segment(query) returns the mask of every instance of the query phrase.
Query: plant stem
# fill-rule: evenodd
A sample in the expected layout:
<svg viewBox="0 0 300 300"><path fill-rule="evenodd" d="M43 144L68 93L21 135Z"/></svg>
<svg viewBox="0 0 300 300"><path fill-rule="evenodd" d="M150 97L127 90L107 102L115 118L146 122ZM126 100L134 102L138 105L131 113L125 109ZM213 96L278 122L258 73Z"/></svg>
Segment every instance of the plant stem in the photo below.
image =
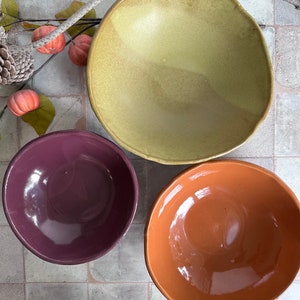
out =
<svg viewBox="0 0 300 300"><path fill-rule="evenodd" d="M40 72L43 68L44 67L53 59L54 59L55 56L59 54L60 53L58 53L51 55L50 58L45 61L39 68L35 70L30 78L31 79ZM94 26L96 25L94 24L89 24L89 26L87 26L75 35L74 36L74 37L69 39L66 43L66 45L70 44L74 38L75 38L81 34L85 31ZM0 112L0 121L4 113L7 108L7 105L5 105L3 109ZM23 89L26 85L27 84L26 82L22 84L18 90L19 90Z"/></svg>
<svg viewBox="0 0 300 300"><path fill-rule="evenodd" d="M2 117L7 107L7 106L6 104L2 110L1 109L0 116L0 121Z"/></svg>
<svg viewBox="0 0 300 300"><path fill-rule="evenodd" d="M37 22L55 22L53 21L63 22L67 20L66 18L50 19L29 19L15 18L18 20L11 23L5 25L4 27L6 27L21 23L26 22L36 23ZM75 25L89 24L93 23L98 24L100 23L102 19L100 18L82 18L80 23L74 24Z"/></svg>
<svg viewBox="0 0 300 300"><path fill-rule="evenodd" d="M85 15L93 8L101 2L104 0L91 0L91 1L84 5L69 18L64 22L61 24L53 31L42 39L36 41L29 45L27 45L27 48L32 49L40 48L55 38L60 34L64 32L73 25Z"/></svg>
<svg viewBox="0 0 300 300"><path fill-rule="evenodd" d="M295 7L295 9L300 9L300 0L283 0L289 3Z"/></svg>

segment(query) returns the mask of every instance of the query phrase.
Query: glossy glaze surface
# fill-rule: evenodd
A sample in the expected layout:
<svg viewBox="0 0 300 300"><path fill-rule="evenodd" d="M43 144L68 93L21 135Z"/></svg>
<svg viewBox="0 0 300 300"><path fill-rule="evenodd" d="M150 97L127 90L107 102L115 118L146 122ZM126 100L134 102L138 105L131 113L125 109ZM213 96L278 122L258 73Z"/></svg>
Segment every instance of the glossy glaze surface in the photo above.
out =
<svg viewBox="0 0 300 300"><path fill-rule="evenodd" d="M116 3L103 20L90 49L87 75L90 98L95 113L111 135L123 146L130 151L145 158L167 164L181 164L199 162L228 152L240 145L251 135L268 110L272 92L272 74L270 61L263 37L258 26L240 6L233 0L211 1L123 0Z"/></svg>
<svg viewBox="0 0 300 300"><path fill-rule="evenodd" d="M12 160L6 172L3 184L3 201L5 213L9 223L17 236L27 248L40 257L48 261L61 264L74 264L86 262L101 256L111 249L126 232L135 214L138 197L138 185L134 170L130 162L122 151L111 142L95 134L85 131L78 131L73 130L55 132L41 137L31 142L22 148Z"/></svg>
<svg viewBox="0 0 300 300"><path fill-rule="evenodd" d="M152 211L146 231L145 246L146 260L149 272L157 286L168 299L180 300L188 299L219 300L262 299L267 300L274 299L286 289L298 272L300 265L300 210L299 203L295 196L283 182L272 173L252 164L236 161L221 161L208 163L194 167L176 178L159 197Z"/></svg>

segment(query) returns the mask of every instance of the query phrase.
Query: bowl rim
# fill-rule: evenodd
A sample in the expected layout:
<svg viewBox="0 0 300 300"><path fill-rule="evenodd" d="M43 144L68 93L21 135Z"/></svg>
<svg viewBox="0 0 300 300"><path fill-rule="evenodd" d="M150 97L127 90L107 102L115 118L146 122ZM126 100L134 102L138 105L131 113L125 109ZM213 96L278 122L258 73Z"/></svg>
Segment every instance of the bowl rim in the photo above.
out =
<svg viewBox="0 0 300 300"><path fill-rule="evenodd" d="M123 150L117 145L108 139L92 131L79 129L68 129L64 130L59 130L44 134L33 139L24 145L18 150L10 161L3 176L2 191L2 203L4 214L12 231L21 243L31 252L44 261L55 264L64 265L75 265L89 262L103 256L112 250L119 243L129 230L135 216L137 209L139 198L139 186L136 173L132 163ZM46 139L57 136L83 136L94 139L113 149L121 158L129 172L134 189L133 200L133 205L128 219L117 239L107 248L99 253L96 253L87 257L67 260L63 259L50 257L37 250L25 239L23 235L19 233L18 229L15 225L8 212L8 201L6 197L6 192L8 188L7 183L12 168L13 168L16 161L22 154L32 147Z"/></svg>
<svg viewBox="0 0 300 300"><path fill-rule="evenodd" d="M168 299L173 299L166 288L163 287L160 283L157 275L153 271L151 266L149 250L149 242L148 237L153 217L154 210L159 207L160 203L169 193L177 184L178 180L179 180L183 177L187 177L189 173L193 173L196 170L204 168L207 166L216 165L226 165L230 168L230 165L238 165L253 169L266 175L274 179L289 195L293 202L299 210L299 217L300 215L300 201L294 192L277 174L271 171L266 168L256 164L241 160L237 159L223 159L221 160L214 160L207 162L202 163L189 167L178 174L164 187L160 192L154 201L151 207L146 223L144 233L144 258L147 270L153 282L160 292ZM293 281L296 277L300 269L300 259L299 262L299 270L291 277L288 285L283 289L279 291L275 298L279 297L288 287Z"/></svg>
<svg viewBox="0 0 300 300"><path fill-rule="evenodd" d="M251 24L256 30L260 39L261 46L264 52L268 71L269 86L268 93L268 103L265 109L261 114L261 116L247 137L230 149L202 158L184 159L170 159L167 157L160 157L146 153L123 140L118 134L111 130L108 124L110 122L104 122L104 119L101 113L96 111L96 101L94 100L92 88L90 83L92 75L89 70L93 60L92 55L94 51L96 42L95 41L100 34L102 27L104 27L106 22L122 2L129 1L127 0L117 0L108 10L105 14L99 26L92 42L90 51L88 57L86 77L88 91L91 107L104 128L117 143L132 153L142 158L166 165L178 165L202 163L225 155L239 148L247 142L256 132L268 115L273 103L274 95L274 72L271 55L265 38L261 29L258 23L252 15L240 4L238 0L225 0L232 2L239 11Z"/></svg>

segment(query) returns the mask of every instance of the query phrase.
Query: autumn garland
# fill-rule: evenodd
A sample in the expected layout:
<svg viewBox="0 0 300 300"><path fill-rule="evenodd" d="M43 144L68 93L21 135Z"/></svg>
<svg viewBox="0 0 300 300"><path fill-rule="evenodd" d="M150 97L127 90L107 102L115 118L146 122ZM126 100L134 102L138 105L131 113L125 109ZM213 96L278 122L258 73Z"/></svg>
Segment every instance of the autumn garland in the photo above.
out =
<svg viewBox="0 0 300 300"><path fill-rule="evenodd" d="M22 19L18 17L18 13L10 15L6 5L7 0L2 0L2 17L6 22L0 22L0 26L6 29L7 33L0 35L0 60L2 50L4 57L0 62L0 66L2 62L2 68L0 85L7 84L11 84L15 82L19 82L23 83L18 91L22 90L26 85L26 81L33 78L47 64L57 55L59 51L54 53L47 61L40 66L37 70L33 71L33 61L31 53L36 49L38 51L50 44L55 39L66 32L70 34L70 39L64 44L67 45L76 40L81 35L100 23L101 19L95 17L96 14L93 8L104 0L93 0L89 3L74 1L62 12L57 14L55 19ZM61 22L60 26L55 26L55 30L38 40L34 41L28 45L22 46L13 45L13 47L7 46L6 40L10 29L20 23L27 30L35 30L46 25L35 25L42 22L48 24L53 21ZM55 116L55 109L51 102L46 96L39 94L41 102L38 108L32 111L24 109L24 115L20 117L34 128L38 135L44 134ZM2 117L8 105L5 105L0 114L0 121ZM7 101L15 101L16 95L12 94ZM18 5L15 1L9 0L9 5ZM57 16L63 15L63 12L67 13L67 18L62 18ZM36 118L42 118L47 119L41 122L37 122ZM46 108L47 115L39 115L42 109L44 113ZM43 122L43 128L36 125ZM14 20L7 23L7 19ZM91 12L93 17L90 19ZM91 32L88 34L93 35ZM28 64L24 66L24 63Z"/></svg>

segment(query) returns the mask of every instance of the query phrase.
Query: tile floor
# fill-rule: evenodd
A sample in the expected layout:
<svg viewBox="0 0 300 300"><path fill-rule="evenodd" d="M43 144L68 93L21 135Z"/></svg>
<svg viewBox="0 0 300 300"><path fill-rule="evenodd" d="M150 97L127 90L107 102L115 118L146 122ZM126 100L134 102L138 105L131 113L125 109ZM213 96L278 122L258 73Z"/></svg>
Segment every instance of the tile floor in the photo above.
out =
<svg viewBox="0 0 300 300"><path fill-rule="evenodd" d="M134 300L158 300L165 299L151 282L144 263L143 240L145 222L151 205L157 194L170 180L188 166L163 166L137 157L128 153L134 164L139 180L141 191L139 206L134 222L126 236L116 248L101 259L85 264L74 266L60 266L44 262L23 248L10 229L5 218L1 207L0 216L0 300L22 300L64 299L81 300L111 300L115 299ZM267 118L254 135L247 143L227 156L227 158L237 158L255 163L275 172L289 185L300 199L300 123L299 119L300 99L300 11L284 0L241 0L240 2L261 26L272 56L275 73L275 91L273 105ZM32 87L49 96L55 105L57 113L55 118L48 131L72 128L83 128L108 136L90 109L86 90L84 69L69 64L66 51L59 55L34 78ZM0 184L10 159L19 148L36 136L32 129L8 113L6 113L0 123ZM22 18L52 18L56 12L66 7L72 0L54 0L50 1L30 0L17 0ZM300 300L300 274L279 300ZM99 17L103 16L114 0L106 0L95 9ZM35 54L35 61L38 66L45 58ZM1 108L5 102L5 98L0 99Z"/></svg>

